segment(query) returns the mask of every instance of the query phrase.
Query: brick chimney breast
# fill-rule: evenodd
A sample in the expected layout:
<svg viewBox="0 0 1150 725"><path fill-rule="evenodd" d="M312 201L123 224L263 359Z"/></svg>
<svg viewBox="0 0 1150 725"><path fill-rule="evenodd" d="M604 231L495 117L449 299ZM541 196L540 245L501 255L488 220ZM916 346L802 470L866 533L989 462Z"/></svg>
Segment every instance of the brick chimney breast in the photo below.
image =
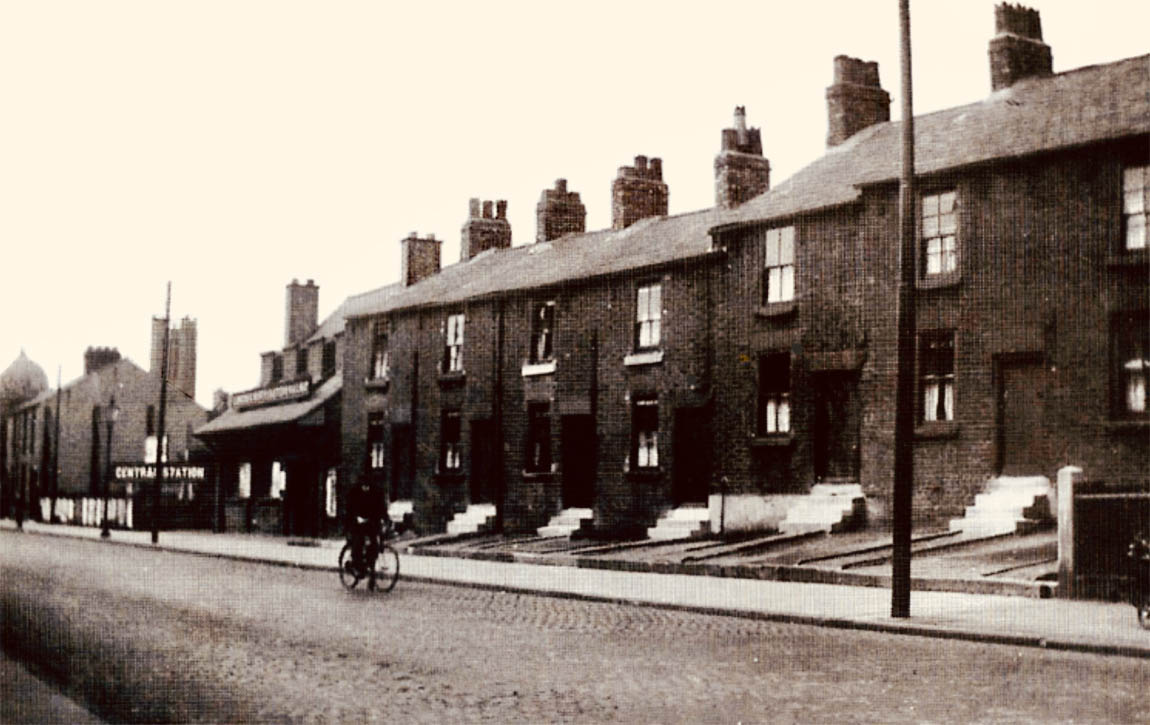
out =
<svg viewBox="0 0 1150 725"><path fill-rule="evenodd" d="M433 234L425 238L420 238L418 232L412 231L409 236L401 241L401 281L404 286L409 286L437 273L440 269L441 259L441 241L435 239ZM477 206L473 205L473 209L477 210Z"/></svg>
<svg viewBox="0 0 1150 725"><path fill-rule="evenodd" d="M497 205L492 200L482 201L482 216L476 216L473 212L461 227L460 261L466 261L481 253L490 249L504 249L511 247L512 237L510 222L506 217L507 202L501 199ZM470 211L474 212L477 199L472 199ZM493 210L498 209L498 214Z"/></svg>
<svg viewBox="0 0 1150 725"><path fill-rule="evenodd" d="M667 215L669 191L667 184L662 181L662 164L659 158L648 159L645 155L635 156L634 167L620 167L612 186L612 229L622 229L646 217Z"/></svg>
<svg viewBox="0 0 1150 725"><path fill-rule="evenodd" d="M995 6L995 36L989 43L989 54L992 90L997 91L1026 78L1052 75L1052 49L1043 42L1039 11L1019 5L1003 3Z"/></svg>
<svg viewBox="0 0 1150 725"><path fill-rule="evenodd" d="M890 120L890 95L881 88L877 62L867 62L840 54L834 60L834 82L826 91L828 107L828 125L827 148L837 146L860 131L873 125Z"/></svg>
<svg viewBox="0 0 1150 725"><path fill-rule="evenodd" d="M293 279L291 284L287 285L285 324L285 348L306 340L318 326L318 301L319 289L310 278L305 285L299 285L298 280Z"/></svg>
<svg viewBox="0 0 1150 725"><path fill-rule="evenodd" d="M555 181L554 189L544 189L536 206L537 226L536 242L545 242L571 234L581 234L585 232L586 211L578 192L567 191L567 180L560 178Z"/></svg>
<svg viewBox="0 0 1150 725"><path fill-rule="evenodd" d="M723 129L721 136L721 149L714 161L716 205L728 209L733 208L769 189L770 167L769 161L763 156L760 129L746 127L745 107L741 106L735 108L733 128Z"/></svg>
<svg viewBox="0 0 1150 725"><path fill-rule="evenodd" d="M111 347L88 347L85 352L84 357L84 374L87 375L109 365L116 363L121 359L121 355L117 348Z"/></svg>

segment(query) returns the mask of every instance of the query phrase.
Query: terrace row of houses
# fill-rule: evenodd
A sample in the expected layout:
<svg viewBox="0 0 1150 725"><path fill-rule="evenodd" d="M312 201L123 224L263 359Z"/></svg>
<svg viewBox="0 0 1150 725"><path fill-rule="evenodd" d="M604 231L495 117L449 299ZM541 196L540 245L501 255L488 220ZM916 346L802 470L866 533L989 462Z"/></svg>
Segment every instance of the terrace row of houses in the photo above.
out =
<svg viewBox="0 0 1150 725"><path fill-rule="evenodd" d="M827 95L829 129L826 154L774 188L761 134L738 108L715 159L715 207L669 217L661 159L638 156L613 180L612 228L588 233L581 196L561 179L538 200L535 243L512 247L505 202L472 201L461 231L461 260L442 267L439 240L413 233L401 242L401 281L347 299L321 322L315 282L288 285L284 348L263 354L259 386L231 396L227 410L193 430L215 470L214 520L222 528L318 535L338 529L344 490L366 479L421 533L491 529L552 534L679 536L702 528L722 532L886 522L891 514L896 384L900 123L892 122L876 64L839 56ZM1150 55L1055 74L1036 11L1007 4L996 7L996 35L990 42L991 95L977 102L915 118L917 176L915 516L922 523L960 517L995 477L1022 477L1030 486L1069 463L1113 487L1150 487L1150 314L1150 269L1145 218L1150 201Z"/></svg>

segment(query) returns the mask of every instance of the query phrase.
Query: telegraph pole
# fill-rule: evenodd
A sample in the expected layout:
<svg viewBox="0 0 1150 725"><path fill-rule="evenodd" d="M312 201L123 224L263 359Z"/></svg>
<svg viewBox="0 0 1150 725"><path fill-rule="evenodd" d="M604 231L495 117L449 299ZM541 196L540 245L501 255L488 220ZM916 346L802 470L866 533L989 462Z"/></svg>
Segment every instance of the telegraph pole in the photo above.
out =
<svg viewBox="0 0 1150 725"><path fill-rule="evenodd" d="M899 286L897 300L897 382L894 445L892 596L891 617L906 618L910 616L910 581L914 454L913 442L915 409L914 399L915 344L916 222L916 201L914 179L914 118L913 114L909 0L899 0L902 103L902 164L900 186Z"/></svg>
<svg viewBox="0 0 1150 725"><path fill-rule="evenodd" d="M53 440L52 491L49 518L49 523L55 523L58 493L59 462L60 432L61 394L62 390L61 381L61 370L62 366L58 365L56 405Z"/></svg>
<svg viewBox="0 0 1150 725"><path fill-rule="evenodd" d="M151 544L158 544L159 538L159 511L166 459L165 454L165 430L166 396L169 347L171 287L170 280L167 284L167 290L164 323L165 324L161 364L161 378L157 435L157 453L156 474L153 487Z"/></svg>

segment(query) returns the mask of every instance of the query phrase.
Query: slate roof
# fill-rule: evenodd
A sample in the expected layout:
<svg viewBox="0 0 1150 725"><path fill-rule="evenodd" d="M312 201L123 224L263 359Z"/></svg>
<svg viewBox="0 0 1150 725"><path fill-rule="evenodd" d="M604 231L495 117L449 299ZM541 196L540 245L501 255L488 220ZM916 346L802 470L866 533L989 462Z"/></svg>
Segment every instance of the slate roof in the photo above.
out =
<svg viewBox="0 0 1150 725"><path fill-rule="evenodd" d="M246 410L237 410L230 408L222 414L194 431L197 437L278 424L293 422L316 410L342 389L342 376L336 375L323 382L306 400L277 404Z"/></svg>
<svg viewBox="0 0 1150 725"><path fill-rule="evenodd" d="M928 174L980 162L1018 157L1150 132L1150 54L1103 65L1089 66L1046 77L1024 79L975 103L915 117L915 173ZM743 225L852 202L858 198L860 186L899 179L901 161L901 122L884 122L861 131L773 189L725 214L718 228Z"/></svg>
<svg viewBox="0 0 1150 725"><path fill-rule="evenodd" d="M443 268L440 272L408 287L394 285L349 298L347 317L359 317L404 308L452 303L502 292L541 287L568 281L651 266L704 254L711 250L708 230L720 219L717 210L710 209L678 215L643 219L622 230L604 230L569 236L547 242L486 251L469 260Z"/></svg>

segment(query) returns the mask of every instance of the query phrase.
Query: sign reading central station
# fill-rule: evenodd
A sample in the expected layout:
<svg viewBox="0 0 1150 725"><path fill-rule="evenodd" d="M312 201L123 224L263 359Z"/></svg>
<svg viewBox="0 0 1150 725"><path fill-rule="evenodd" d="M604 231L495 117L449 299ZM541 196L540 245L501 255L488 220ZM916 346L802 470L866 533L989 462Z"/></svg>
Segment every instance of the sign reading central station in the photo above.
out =
<svg viewBox="0 0 1150 725"><path fill-rule="evenodd" d="M117 481L141 480L153 480L156 476L156 464L133 464L131 465L117 465L114 469L114 476ZM165 478L169 480L183 480L187 481L204 480L206 476L205 466L199 465L169 464L164 465Z"/></svg>
<svg viewBox="0 0 1150 725"><path fill-rule="evenodd" d="M262 388L231 395L231 404L234 409L241 409L255 407L262 405L306 398L310 393L310 380L304 379L272 387Z"/></svg>

